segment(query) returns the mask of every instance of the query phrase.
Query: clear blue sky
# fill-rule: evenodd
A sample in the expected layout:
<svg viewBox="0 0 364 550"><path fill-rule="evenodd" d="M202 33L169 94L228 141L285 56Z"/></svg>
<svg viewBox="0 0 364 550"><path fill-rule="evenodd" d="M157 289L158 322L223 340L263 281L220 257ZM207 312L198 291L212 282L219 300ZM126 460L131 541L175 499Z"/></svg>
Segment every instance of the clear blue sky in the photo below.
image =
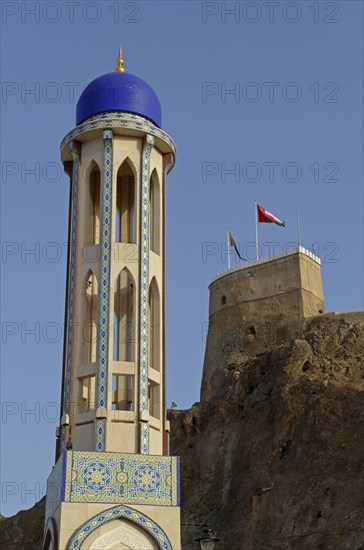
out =
<svg viewBox="0 0 364 550"><path fill-rule="evenodd" d="M156 91L162 104L163 127L177 143L177 165L168 178L167 207L167 306L168 404L175 400L180 409L198 402L204 351L204 331L208 316L208 283L213 276L227 267L224 251L226 227L230 227L235 240L252 256L252 248L246 245L254 240L254 199L287 223L285 229L267 224L260 228L261 243L276 242L277 252L296 238L296 210L300 209L302 244L320 254L327 310L357 310L363 308L363 2L280 2L278 6L261 2L240 2L240 12L225 14L221 2L100 2L58 3L30 2L2 2L2 114L2 183L1 187L2 273L2 463L1 478L3 514L9 515L34 504L34 494L41 496L54 459L55 431L61 379L64 302L69 182L60 170L59 145L64 135L74 127L76 102L84 86L95 77L114 70L119 44L124 48L126 70L146 80ZM203 257L208 242L216 253ZM40 172L39 178L26 172L35 166ZM234 9L236 2L225 2L226 9ZM237 168L237 176L225 171ZM25 254L33 248L37 255ZM33 328L37 335L25 332Z"/></svg>

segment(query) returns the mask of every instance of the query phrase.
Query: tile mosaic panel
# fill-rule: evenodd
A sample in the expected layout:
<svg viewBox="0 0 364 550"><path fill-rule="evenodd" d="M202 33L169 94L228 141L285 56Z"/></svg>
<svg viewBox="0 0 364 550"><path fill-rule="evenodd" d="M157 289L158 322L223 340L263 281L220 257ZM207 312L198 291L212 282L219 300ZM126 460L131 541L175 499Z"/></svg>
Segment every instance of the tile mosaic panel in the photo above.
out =
<svg viewBox="0 0 364 550"><path fill-rule="evenodd" d="M178 481L178 457L125 454L127 453L113 453L70 451L67 454L64 500L70 502L143 504L154 505L179 506Z"/></svg>

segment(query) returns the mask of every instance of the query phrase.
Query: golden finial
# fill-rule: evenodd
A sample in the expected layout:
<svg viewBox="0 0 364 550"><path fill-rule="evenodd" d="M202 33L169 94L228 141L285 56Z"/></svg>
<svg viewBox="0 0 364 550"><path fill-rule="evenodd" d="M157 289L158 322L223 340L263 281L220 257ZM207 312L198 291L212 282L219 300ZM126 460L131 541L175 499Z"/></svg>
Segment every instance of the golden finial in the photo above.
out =
<svg viewBox="0 0 364 550"><path fill-rule="evenodd" d="M119 54L117 62L117 66L115 70L115 72L125 72L125 70L123 66L124 64L124 62L122 54L122 49L120 46L119 50Z"/></svg>

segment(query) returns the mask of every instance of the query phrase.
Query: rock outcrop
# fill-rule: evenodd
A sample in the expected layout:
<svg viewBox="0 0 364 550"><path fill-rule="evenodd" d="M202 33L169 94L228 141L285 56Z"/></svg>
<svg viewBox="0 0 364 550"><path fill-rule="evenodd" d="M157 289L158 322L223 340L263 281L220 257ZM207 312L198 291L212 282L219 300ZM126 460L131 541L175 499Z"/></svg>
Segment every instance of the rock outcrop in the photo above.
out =
<svg viewBox="0 0 364 550"><path fill-rule="evenodd" d="M360 315L318 316L304 321L298 338L266 350L253 357L244 351L244 340L227 343L225 352L221 357L221 366L214 374L214 397L185 411L170 411L171 429L171 453L181 456L182 523L187 524L182 527L184 550L195 550L197 545L194 540L202 530L194 525L208 521L221 540L215 550L364 550L364 376L364 324ZM0 523L0 547L9 550L41 550L43 502L31 510L20 512L12 518L4 518Z"/></svg>
<svg viewBox="0 0 364 550"><path fill-rule="evenodd" d="M42 550L45 504L45 496L42 500L35 504L32 508L18 512L15 516L7 518L0 515L0 548L7 550Z"/></svg>
<svg viewBox="0 0 364 550"><path fill-rule="evenodd" d="M170 412L172 440L171 452L181 456L182 523L197 524L208 520L221 540L215 547L221 550L357 550L364 549L364 368L363 364L364 342L364 323L356 321L360 316L350 315L316 317L304 321L299 339L271 349L253 358L246 356L243 342L226 344L225 361L214 381L215 397L209 401L195 404L190 410ZM183 529L184 550L196 549L194 540L201 530L187 525Z"/></svg>

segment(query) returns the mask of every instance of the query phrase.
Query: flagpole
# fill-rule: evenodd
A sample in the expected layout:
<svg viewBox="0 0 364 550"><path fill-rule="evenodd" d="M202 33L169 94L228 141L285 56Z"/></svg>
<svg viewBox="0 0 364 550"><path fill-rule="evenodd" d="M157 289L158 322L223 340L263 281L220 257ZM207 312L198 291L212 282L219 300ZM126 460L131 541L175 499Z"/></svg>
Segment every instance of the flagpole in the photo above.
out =
<svg viewBox="0 0 364 550"><path fill-rule="evenodd" d="M259 251L258 234L258 222L257 205L257 201L255 201L255 212L256 230L256 259L259 260Z"/></svg>
<svg viewBox="0 0 364 550"><path fill-rule="evenodd" d="M228 266L229 271L231 267L230 262L230 258L229 241L229 230L227 227L227 250Z"/></svg>
<svg viewBox="0 0 364 550"><path fill-rule="evenodd" d="M298 244L299 249L301 245L301 240L300 225L299 210L296 211L297 222L297 226Z"/></svg>

